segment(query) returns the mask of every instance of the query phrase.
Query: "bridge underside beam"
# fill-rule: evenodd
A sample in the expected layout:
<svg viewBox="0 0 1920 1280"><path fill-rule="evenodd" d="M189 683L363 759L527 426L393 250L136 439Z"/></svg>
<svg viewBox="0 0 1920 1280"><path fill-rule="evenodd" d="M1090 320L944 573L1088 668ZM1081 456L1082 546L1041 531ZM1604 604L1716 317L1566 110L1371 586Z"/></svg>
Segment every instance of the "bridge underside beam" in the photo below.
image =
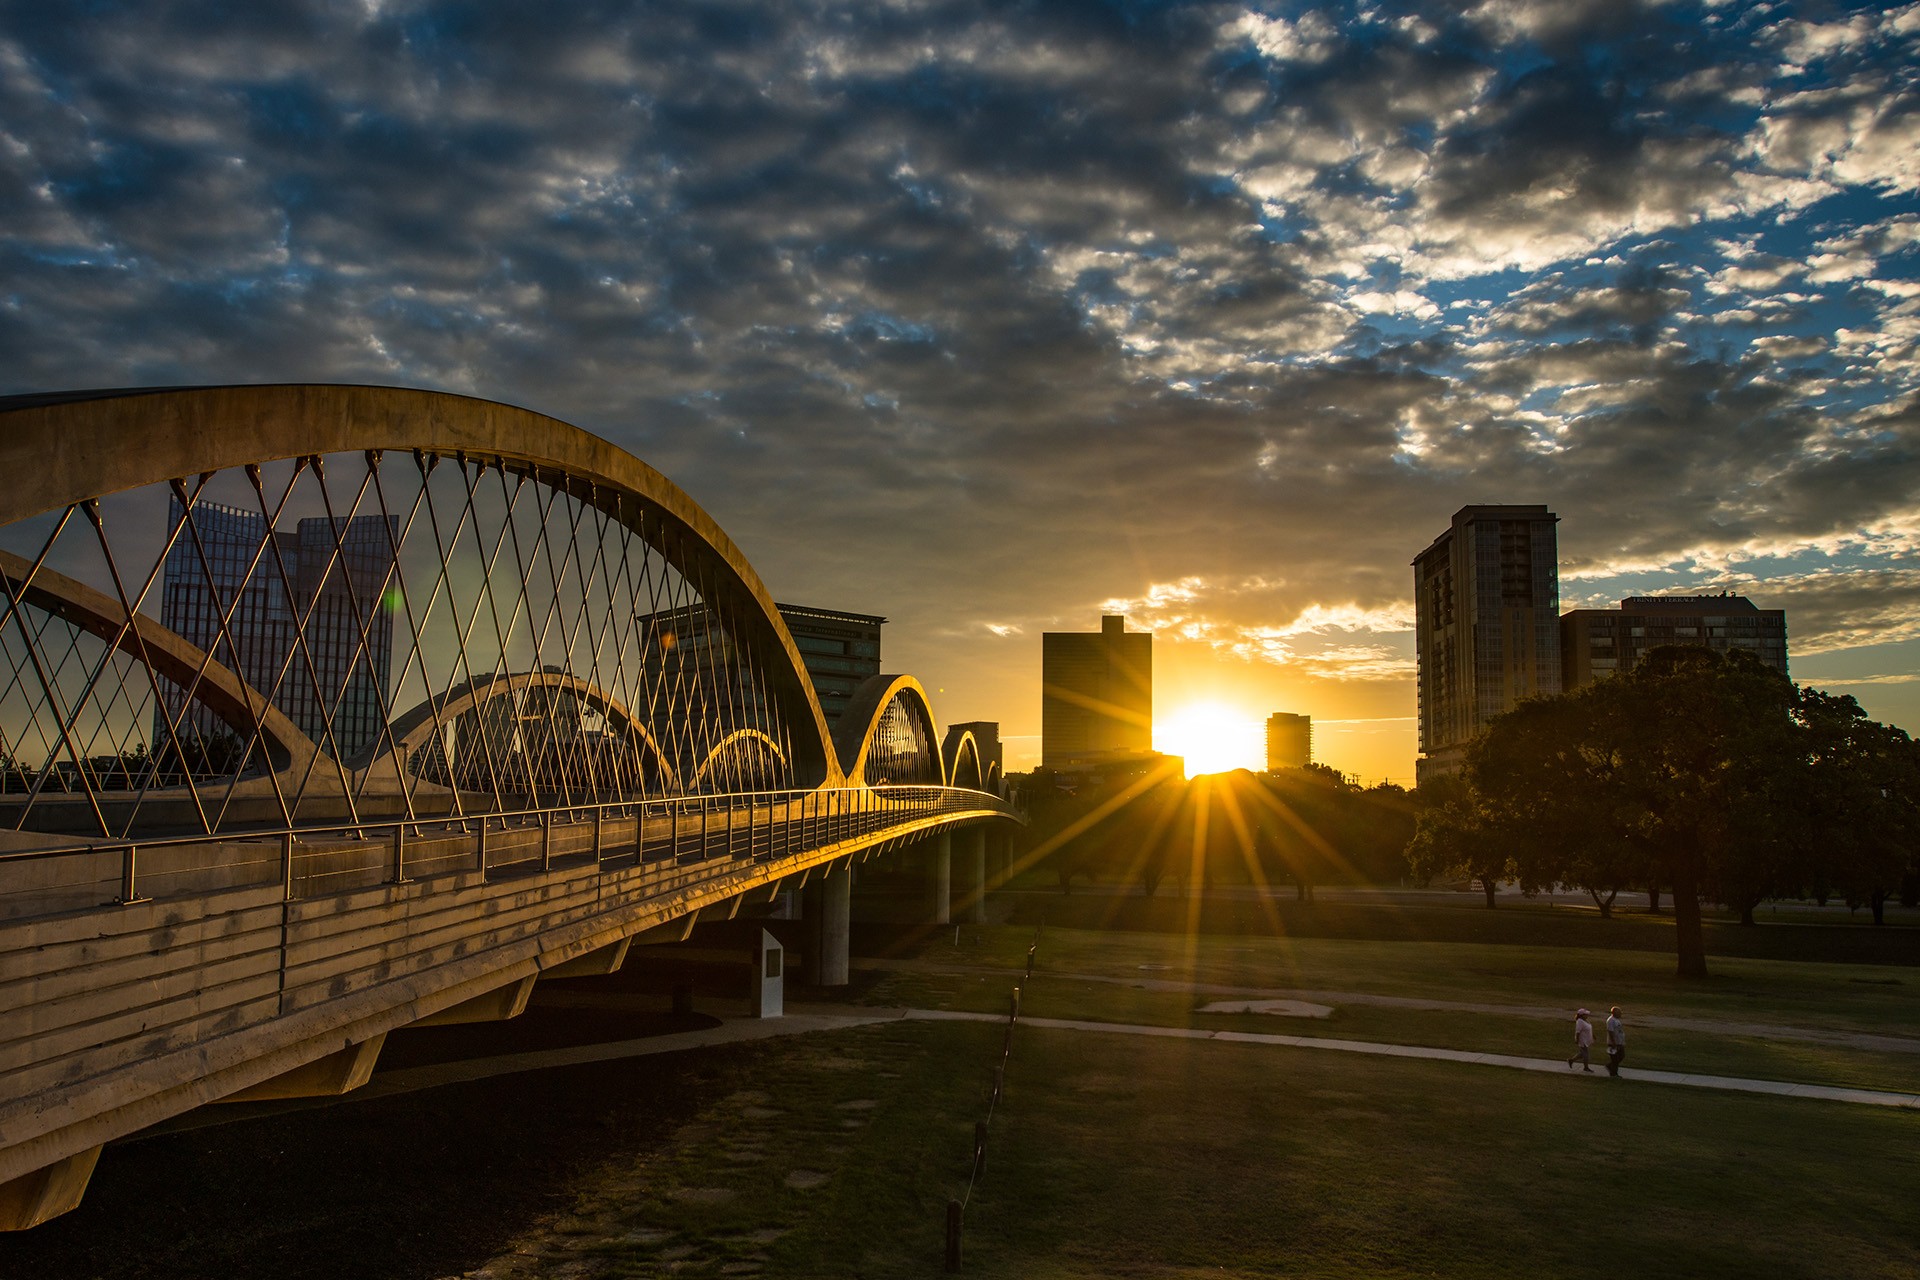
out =
<svg viewBox="0 0 1920 1280"><path fill-rule="evenodd" d="M524 1012L537 979L537 975L526 977L421 1018L410 1025L416 1027L458 1025L509 1020Z"/></svg>
<svg viewBox="0 0 1920 1280"><path fill-rule="evenodd" d="M333 1053L218 1100L223 1103L334 1096L349 1092L368 1082L387 1034L381 1033L359 1043L348 1045Z"/></svg>
<svg viewBox="0 0 1920 1280"><path fill-rule="evenodd" d="M541 976L551 978L571 978L609 975L616 972L622 967L634 939L630 936L617 942L576 957L544 970Z"/></svg>
<svg viewBox="0 0 1920 1280"><path fill-rule="evenodd" d="M78 1207L103 1147L95 1145L46 1167L16 1177L0 1186L0 1231L26 1230Z"/></svg>

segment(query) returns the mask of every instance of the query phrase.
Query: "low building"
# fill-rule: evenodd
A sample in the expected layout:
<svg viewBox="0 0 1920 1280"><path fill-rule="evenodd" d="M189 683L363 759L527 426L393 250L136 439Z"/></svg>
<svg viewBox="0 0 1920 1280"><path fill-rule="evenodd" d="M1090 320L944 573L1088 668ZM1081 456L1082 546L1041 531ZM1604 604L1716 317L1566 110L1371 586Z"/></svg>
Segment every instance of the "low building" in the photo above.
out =
<svg viewBox="0 0 1920 1280"><path fill-rule="evenodd" d="M1614 673L1631 669L1645 651L1664 645L1683 645L1723 651L1744 650L1783 675L1788 674L1787 634L1784 610L1758 608L1746 597L1723 593L1714 595L1630 597L1616 609L1577 609L1561 617L1562 684L1567 691L1576 690Z"/></svg>

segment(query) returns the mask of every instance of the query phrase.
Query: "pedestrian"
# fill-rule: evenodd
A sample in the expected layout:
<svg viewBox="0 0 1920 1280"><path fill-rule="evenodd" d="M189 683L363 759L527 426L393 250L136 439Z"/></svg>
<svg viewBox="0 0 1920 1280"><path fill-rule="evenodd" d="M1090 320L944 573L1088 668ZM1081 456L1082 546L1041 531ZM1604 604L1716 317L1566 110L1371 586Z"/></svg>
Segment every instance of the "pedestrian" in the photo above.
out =
<svg viewBox="0 0 1920 1280"><path fill-rule="evenodd" d="M1610 1076L1617 1078L1626 1053L1626 1035L1620 1006L1613 1006L1606 1022L1607 1034L1607 1069Z"/></svg>
<svg viewBox="0 0 1920 1280"><path fill-rule="evenodd" d="M1590 1052L1594 1037L1594 1032L1589 1020L1590 1016L1588 1009L1581 1008L1576 1011L1574 1026L1574 1041L1576 1046L1575 1055L1566 1061L1570 1070L1577 1059L1583 1066L1583 1070L1591 1073Z"/></svg>

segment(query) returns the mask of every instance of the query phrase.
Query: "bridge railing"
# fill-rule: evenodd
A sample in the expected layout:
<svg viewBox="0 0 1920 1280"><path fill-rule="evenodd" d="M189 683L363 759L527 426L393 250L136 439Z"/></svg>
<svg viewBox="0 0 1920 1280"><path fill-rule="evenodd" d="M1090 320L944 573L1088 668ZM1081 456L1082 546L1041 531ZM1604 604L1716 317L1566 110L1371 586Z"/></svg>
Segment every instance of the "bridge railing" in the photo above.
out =
<svg viewBox="0 0 1920 1280"><path fill-rule="evenodd" d="M534 807L458 817L352 822L219 836L177 835L129 840L76 840L0 850L0 921L277 884L288 901L445 876L516 877L589 863L615 869L647 863L772 862L842 844L857 844L946 815L983 812L1018 820L1017 810L991 793L943 786L758 791Z"/></svg>

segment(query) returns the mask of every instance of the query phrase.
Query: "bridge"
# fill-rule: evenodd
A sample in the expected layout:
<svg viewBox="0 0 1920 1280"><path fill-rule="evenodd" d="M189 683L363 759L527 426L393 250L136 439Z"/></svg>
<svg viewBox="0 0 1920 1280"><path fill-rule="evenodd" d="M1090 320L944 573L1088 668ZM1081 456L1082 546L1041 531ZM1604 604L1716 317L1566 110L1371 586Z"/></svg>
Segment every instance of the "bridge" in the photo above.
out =
<svg viewBox="0 0 1920 1280"><path fill-rule="evenodd" d="M77 1206L105 1143L210 1102L340 1094L366 1081L387 1035L405 1027L511 1018L540 978L613 972L636 942L686 938L697 920L757 912L803 888L816 981L846 983L850 886L861 861L911 848L930 881L930 910L979 910L988 882L988 835L1019 819L969 735L942 743L924 688L907 674L869 677L830 727L796 639L750 564L711 518L660 473L603 439L538 413L450 394L356 386L258 386L73 393L0 399L0 924L0 1228L24 1229Z"/></svg>

